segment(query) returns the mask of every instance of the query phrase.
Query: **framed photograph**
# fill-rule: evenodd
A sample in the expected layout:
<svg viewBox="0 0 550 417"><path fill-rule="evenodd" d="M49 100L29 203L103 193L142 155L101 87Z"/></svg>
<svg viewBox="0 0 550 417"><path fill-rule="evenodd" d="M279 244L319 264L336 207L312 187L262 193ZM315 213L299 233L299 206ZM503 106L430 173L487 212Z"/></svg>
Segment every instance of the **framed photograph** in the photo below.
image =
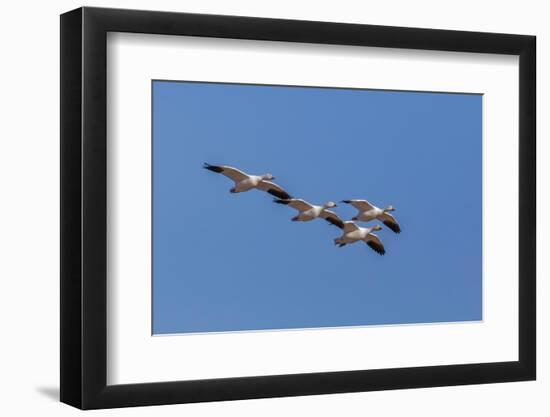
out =
<svg viewBox="0 0 550 417"><path fill-rule="evenodd" d="M531 36L85 7L61 15L61 402L87 409L533 380L536 374L535 37Z"/></svg>

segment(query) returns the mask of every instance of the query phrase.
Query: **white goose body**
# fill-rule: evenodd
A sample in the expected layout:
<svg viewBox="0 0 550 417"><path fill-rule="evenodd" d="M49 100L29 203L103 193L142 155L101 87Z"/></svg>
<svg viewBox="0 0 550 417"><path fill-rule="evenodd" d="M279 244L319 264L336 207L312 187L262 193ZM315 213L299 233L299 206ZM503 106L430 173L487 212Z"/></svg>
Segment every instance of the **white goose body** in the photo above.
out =
<svg viewBox="0 0 550 417"><path fill-rule="evenodd" d="M401 230L397 220L388 212L395 211L395 208L391 205L383 209L375 206L366 200L343 200L342 202L352 205L358 210L357 216L352 217L352 220L359 221L368 222L376 219L382 222L391 230L396 233L400 233Z"/></svg>
<svg viewBox="0 0 550 417"><path fill-rule="evenodd" d="M242 180L238 182L235 182L235 185L232 190L234 193L245 192L257 187L263 179L262 177L254 175L250 175L249 178Z"/></svg>
<svg viewBox="0 0 550 417"><path fill-rule="evenodd" d="M236 168L228 166L217 166L204 163L204 168L213 172L219 173L234 181L235 186L229 190L232 193L239 193L248 191L254 189L265 191L276 197L283 199L290 199L291 197L282 187L272 182L274 178L272 174L256 175L250 175Z"/></svg>
<svg viewBox="0 0 550 417"><path fill-rule="evenodd" d="M296 216L296 220L303 221L310 221L316 218L318 218L324 209L322 206L320 206L314 205L312 208L304 211L300 211L298 215Z"/></svg>
<svg viewBox="0 0 550 417"><path fill-rule="evenodd" d="M376 219L383 214L385 214L383 210L377 207L367 211L361 212L358 213L355 220L366 222Z"/></svg>
<svg viewBox="0 0 550 417"><path fill-rule="evenodd" d="M299 213L290 220L295 221L310 221L321 217L330 223L343 228L343 222L337 214L328 209L336 206L335 202L329 202L324 205L313 205L301 199L277 199L273 201L278 204L287 205L299 211Z"/></svg>
<svg viewBox="0 0 550 417"><path fill-rule="evenodd" d="M366 228L360 227L352 221L344 221L343 233L339 238L334 239L334 243L340 247L360 241L364 242L372 249L376 252L381 255L385 254L384 246L378 236L372 233L373 231L382 230L381 226L377 225Z"/></svg>

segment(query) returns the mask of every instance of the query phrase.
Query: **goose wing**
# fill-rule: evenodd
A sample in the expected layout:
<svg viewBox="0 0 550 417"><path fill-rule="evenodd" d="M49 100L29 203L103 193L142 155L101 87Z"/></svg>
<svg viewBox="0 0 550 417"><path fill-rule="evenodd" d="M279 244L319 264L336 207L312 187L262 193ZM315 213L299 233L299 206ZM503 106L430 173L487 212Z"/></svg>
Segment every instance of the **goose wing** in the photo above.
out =
<svg viewBox="0 0 550 417"><path fill-rule="evenodd" d="M373 209L374 207L373 205L366 200L343 200L344 203L350 204L357 209L362 212L368 211Z"/></svg>
<svg viewBox="0 0 550 417"><path fill-rule="evenodd" d="M302 199L275 199L274 202L278 204L288 205L289 206L301 212L309 210L313 208L313 207L314 206Z"/></svg>
<svg viewBox="0 0 550 417"><path fill-rule="evenodd" d="M327 210L326 209L321 212L320 216L330 223L340 228L344 228L344 223L340 217L335 213L333 211Z"/></svg>
<svg viewBox="0 0 550 417"><path fill-rule="evenodd" d="M227 166L220 166L212 165L205 162L203 168L217 173L221 173L232 180L237 183L244 180L248 179L250 176L236 168Z"/></svg>
<svg viewBox="0 0 550 417"><path fill-rule="evenodd" d="M385 249L381 241L377 235L371 233L367 235L367 237L365 241L368 246L376 252L381 255L385 255Z"/></svg>
<svg viewBox="0 0 550 417"><path fill-rule="evenodd" d="M344 222L343 223L343 229L345 233L349 233L354 231L359 230L359 226L352 221L346 221Z"/></svg>
<svg viewBox="0 0 550 417"><path fill-rule="evenodd" d="M283 188L276 184L270 181L263 180L258 184L257 188L261 190L265 191L276 197L280 199L287 200L292 198Z"/></svg>
<svg viewBox="0 0 550 417"><path fill-rule="evenodd" d="M400 233L401 231L400 227L398 223L394 217L390 214L389 213L385 213L381 215L380 214L379 218L383 223L384 224L395 233Z"/></svg>

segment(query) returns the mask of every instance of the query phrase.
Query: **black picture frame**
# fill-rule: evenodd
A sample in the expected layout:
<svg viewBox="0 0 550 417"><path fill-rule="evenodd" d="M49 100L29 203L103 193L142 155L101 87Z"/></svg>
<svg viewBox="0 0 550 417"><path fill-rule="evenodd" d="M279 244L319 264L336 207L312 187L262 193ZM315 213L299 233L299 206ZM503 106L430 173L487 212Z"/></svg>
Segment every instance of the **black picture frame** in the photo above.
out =
<svg viewBox="0 0 550 417"><path fill-rule="evenodd" d="M531 36L334 23L148 11L94 8L83 7L61 15L61 358L61 401L82 409L89 409L275 397L532 380L536 378L536 144L535 140L536 74L536 38ZM519 55L519 361L505 362L265 376L118 385L106 385L107 349L106 276L107 219L106 72L106 38L108 32L122 32L345 45Z"/></svg>

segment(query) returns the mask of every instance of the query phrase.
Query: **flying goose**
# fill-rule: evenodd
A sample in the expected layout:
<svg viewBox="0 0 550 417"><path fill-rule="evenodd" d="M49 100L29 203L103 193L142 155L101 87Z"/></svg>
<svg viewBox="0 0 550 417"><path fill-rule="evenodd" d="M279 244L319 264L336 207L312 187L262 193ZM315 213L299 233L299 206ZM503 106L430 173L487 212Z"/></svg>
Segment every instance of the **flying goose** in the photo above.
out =
<svg viewBox="0 0 550 417"><path fill-rule="evenodd" d="M343 200L342 202L353 205L358 211L358 213L352 220L367 222L376 219L381 221L391 230L396 233L400 233L401 231L399 224L393 216L388 212L395 211L395 208L391 205L383 209L377 207L373 205L366 200Z"/></svg>
<svg viewBox="0 0 550 417"><path fill-rule="evenodd" d="M342 236L334 239L334 243L340 247L362 240L372 249L380 255L384 255L385 251L384 247L378 236L371 232L379 230L383 228L378 224L372 227L366 228L360 227L352 221L345 221L344 223Z"/></svg>
<svg viewBox="0 0 550 417"><path fill-rule="evenodd" d="M290 220L295 221L309 221L319 217L324 219L330 223L343 229L344 224L338 215L332 211L327 209L338 206L334 202L330 201L323 205L313 205L301 199L275 199L274 202L278 204L288 205L293 208L299 211L298 215L297 215Z"/></svg>
<svg viewBox="0 0 550 417"><path fill-rule="evenodd" d="M218 166L205 163L204 164L203 168L218 173L220 173L234 181L235 186L229 190L232 193L236 193L245 192L255 188L261 190L265 191L278 198L283 199L288 199L292 198L283 188L270 181L274 179L273 175L268 173L263 175L249 175L236 168L227 166Z"/></svg>

